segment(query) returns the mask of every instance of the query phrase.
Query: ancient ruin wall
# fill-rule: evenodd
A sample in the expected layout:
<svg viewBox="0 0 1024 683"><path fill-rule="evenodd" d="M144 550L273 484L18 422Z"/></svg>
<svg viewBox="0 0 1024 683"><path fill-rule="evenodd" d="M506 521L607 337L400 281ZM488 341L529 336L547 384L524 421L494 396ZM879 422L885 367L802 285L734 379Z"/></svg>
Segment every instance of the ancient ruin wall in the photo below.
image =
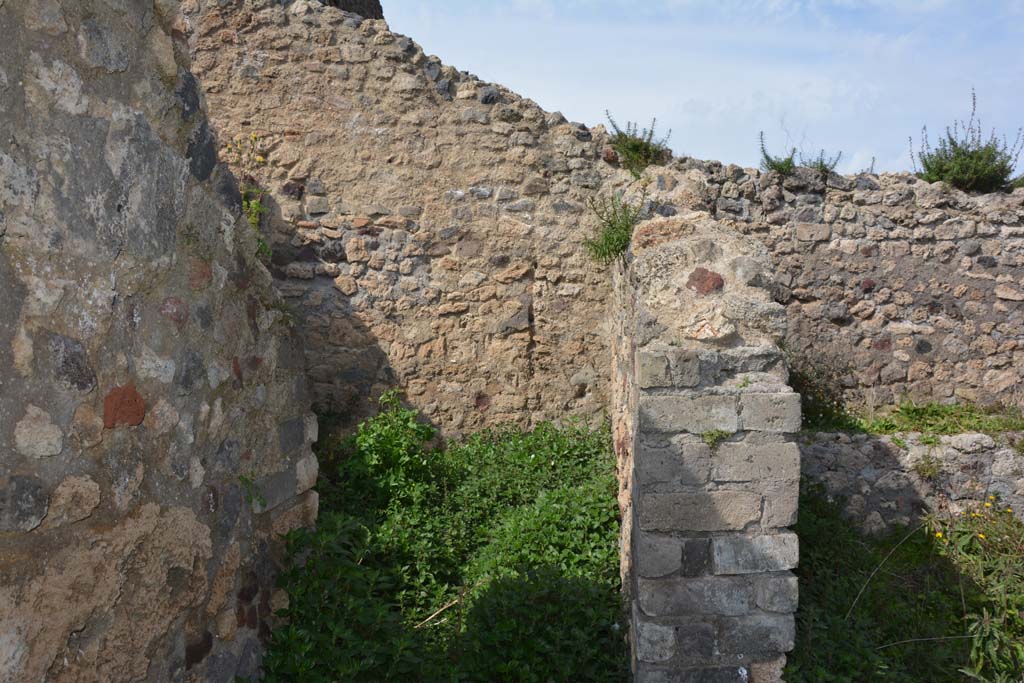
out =
<svg viewBox="0 0 1024 683"><path fill-rule="evenodd" d="M640 683L691 681L777 683L795 636L796 578L789 572L798 562L797 538L786 528L795 523L800 463L791 433L800 429L800 398L787 387L785 364L777 344L785 332L785 313L765 289L767 256L764 248L702 212L652 220L638 226L625 262L615 273L615 327L620 333L614 351L614 438L626 485L623 508L624 578L630 604L634 679Z"/></svg>
<svg viewBox="0 0 1024 683"><path fill-rule="evenodd" d="M736 221L738 229L761 240L772 253L776 298L787 306L790 347L797 369L812 371L841 387L849 404L870 408L892 404L906 397L919 401L960 401L1021 406L1024 364L1024 190L976 196L921 181L907 174L827 178L805 169L788 178L710 162L676 160L674 168L691 170L691 194L695 205Z"/></svg>
<svg viewBox="0 0 1024 683"><path fill-rule="evenodd" d="M868 534L884 534L899 526L909 526L928 514L946 515L974 509L996 495L1000 509L1010 508L1018 518L1024 520L1024 458L1018 448L1024 433L1005 433L995 437L977 432L930 438L915 433L881 436L865 434L819 433L800 437L803 475L821 484L829 497L842 501L844 514Z"/></svg>
<svg viewBox="0 0 1024 683"><path fill-rule="evenodd" d="M503 422L531 423L573 413L600 416L607 404L608 345L605 318L609 289L607 276L589 260L580 245L591 230L585 202L615 170L599 160L602 144L588 131L498 86L486 84L427 55L410 39L391 33L384 24L305 0L282 5L248 0L239 3L195 2L189 17L195 68L210 101L212 123L223 139L257 137L265 164L239 170L272 192L272 209L266 223L279 288L302 323L314 392L320 404L358 418L384 388L399 384L413 403L450 434Z"/></svg>
<svg viewBox="0 0 1024 683"><path fill-rule="evenodd" d="M239 196L230 176L218 164L198 85L188 70L184 31L173 2L13 1L0 2L0 385L0 682L55 681L227 681L256 672L259 644L275 602L273 550L278 534L313 520L317 466L308 446L316 433L298 348L271 289L271 277L255 260L256 241L239 214Z"/></svg>

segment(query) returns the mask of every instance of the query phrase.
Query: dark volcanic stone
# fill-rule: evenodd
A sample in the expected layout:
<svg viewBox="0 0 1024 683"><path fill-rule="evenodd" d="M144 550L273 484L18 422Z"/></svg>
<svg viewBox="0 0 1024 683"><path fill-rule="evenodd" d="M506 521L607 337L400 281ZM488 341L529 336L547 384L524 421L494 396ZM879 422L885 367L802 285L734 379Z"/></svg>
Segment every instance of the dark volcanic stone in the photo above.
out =
<svg viewBox="0 0 1024 683"><path fill-rule="evenodd" d="M74 388L86 392L91 391L96 385L96 379L95 374L89 363L88 357L84 346L76 340L57 334L50 335L49 345L56 378L70 388Z"/></svg>

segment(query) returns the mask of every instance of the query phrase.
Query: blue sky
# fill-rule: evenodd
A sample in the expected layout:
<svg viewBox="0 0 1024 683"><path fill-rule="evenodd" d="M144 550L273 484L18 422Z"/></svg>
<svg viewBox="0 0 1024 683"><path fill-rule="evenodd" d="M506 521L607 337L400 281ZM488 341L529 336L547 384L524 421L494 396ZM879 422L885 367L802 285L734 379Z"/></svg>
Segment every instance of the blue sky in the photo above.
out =
<svg viewBox="0 0 1024 683"><path fill-rule="evenodd" d="M908 135L918 141L922 124L934 133L969 113L971 87L977 90L982 123L1012 138L1024 121L1024 0L406 0L382 0L391 30L410 36L444 62L506 86L571 119L592 125L603 122L605 108L621 123L630 120L646 123L656 115L659 130L673 129L670 146L677 153L753 166L758 163L758 131L765 130L769 148L778 153L793 145L808 153L844 151L841 170L858 171L876 159L876 171L908 169Z"/></svg>

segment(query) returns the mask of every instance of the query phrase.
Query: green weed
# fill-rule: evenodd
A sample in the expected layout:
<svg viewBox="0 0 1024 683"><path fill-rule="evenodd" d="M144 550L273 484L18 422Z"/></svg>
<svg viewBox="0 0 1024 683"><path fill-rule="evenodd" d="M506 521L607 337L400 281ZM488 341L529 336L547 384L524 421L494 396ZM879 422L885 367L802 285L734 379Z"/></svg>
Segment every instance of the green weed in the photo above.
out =
<svg viewBox="0 0 1024 683"><path fill-rule="evenodd" d="M984 605L986 596L969 581L962 580L955 566L944 558L933 534L922 528L911 531L901 530L883 539L864 537L842 517L840 504L827 501L822 487L802 482L800 512L796 530L801 540L801 560L798 569L800 604L797 614L797 639L795 651L789 654L785 680L791 683L964 683L958 669L970 662L970 643L964 636L963 612Z"/></svg>
<svg viewBox="0 0 1024 683"><path fill-rule="evenodd" d="M934 149L930 144L926 127L922 129L920 149L916 155L913 151L913 139L910 140L912 165L919 178L931 182L945 182L958 189L969 192L991 192L1012 188L1011 180L1014 168L1024 147L1024 128L1018 129L1016 137L1011 145L1005 137L998 137L993 130L986 136L976 113L977 97L972 88L971 99L971 115L967 121L957 121L940 136Z"/></svg>
<svg viewBox="0 0 1024 683"><path fill-rule="evenodd" d="M1015 409L985 408L969 404L939 404L935 403L919 404L905 402L883 417L860 420L859 427L861 431L877 434L891 434L899 432L920 432L927 437L974 432L993 434L1024 430L1024 415Z"/></svg>
<svg viewBox="0 0 1024 683"><path fill-rule="evenodd" d="M381 400L381 414L361 424L352 437L324 436L317 448L321 461L321 517L317 531L300 530L289 534L289 561L280 583L290 596L285 625L273 632L264 665L264 683L350 681L496 681L544 683L550 680L586 680L598 683L622 683L628 677L619 594L616 483L608 429L592 430L581 424L542 424L529 433L512 427L486 431L443 449L432 446L436 432L389 392Z"/></svg>
<svg viewBox="0 0 1024 683"><path fill-rule="evenodd" d="M800 166L811 169L819 174L822 178L826 178L834 172L842 157L842 151L838 152L834 157L827 156L824 149L821 149L816 157L805 157L801 154ZM875 164L873 159L872 166Z"/></svg>
<svg viewBox="0 0 1024 683"><path fill-rule="evenodd" d="M980 590L985 599L983 603L972 605L965 616L970 648L970 663L959 671L971 680L987 683L1019 683L1024 669L1024 525L1014 517L1011 509L1000 504L996 495L991 497L975 511L966 512L948 519L933 517L929 522L941 553L971 582Z"/></svg>
<svg viewBox="0 0 1024 683"><path fill-rule="evenodd" d="M585 247L594 259L604 265L610 264L626 252L629 246L634 228L644 218L644 206L647 194L645 190L640 200L636 204L625 201L620 195L614 195L609 198L592 198L588 204L600 222L600 228L597 238L584 241Z"/></svg>
<svg viewBox="0 0 1024 683"><path fill-rule="evenodd" d="M717 449L718 446L732 435L732 433L724 430L711 430L701 434L702 439L713 451Z"/></svg>
<svg viewBox="0 0 1024 683"><path fill-rule="evenodd" d="M760 149L762 157L761 165L761 169L766 172L773 171L778 173L783 176L792 175L796 168L796 157L797 151L794 146L786 156L774 156L769 153L766 146L764 133L762 130L759 135L760 143Z"/></svg>
<svg viewBox="0 0 1024 683"><path fill-rule="evenodd" d="M618 155L621 165L629 171L635 179L639 179L643 171L651 164L662 164L671 159L672 154L667 145L671 131L662 139L655 140L656 119L652 119L650 128L639 129L638 124L628 121L625 129L620 128L607 109L606 115L613 132L609 144Z"/></svg>

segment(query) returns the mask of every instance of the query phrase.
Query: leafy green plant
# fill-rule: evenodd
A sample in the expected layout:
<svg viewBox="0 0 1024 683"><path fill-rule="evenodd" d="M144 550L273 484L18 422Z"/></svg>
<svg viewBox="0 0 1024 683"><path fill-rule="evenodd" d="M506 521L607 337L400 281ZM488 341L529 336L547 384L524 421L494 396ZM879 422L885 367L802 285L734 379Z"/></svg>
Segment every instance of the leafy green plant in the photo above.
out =
<svg viewBox="0 0 1024 683"><path fill-rule="evenodd" d="M1024 524L1015 518L1010 508L1001 505L997 497L993 495L975 511L965 512L947 519L932 517L928 522L940 544L940 551L961 572L982 591L986 602L969 611L966 618L970 640L970 664L959 671L970 679L987 683L1019 683L1024 669Z"/></svg>
<svg viewBox="0 0 1024 683"><path fill-rule="evenodd" d="M600 222L600 229L596 239L586 239L584 244L589 253L595 260L604 265L611 264L628 249L634 228L645 217L646 187L641 198L637 203L630 203L617 194L610 197L592 198L589 202L589 206Z"/></svg>
<svg viewBox="0 0 1024 683"><path fill-rule="evenodd" d="M617 600L604 586L578 578L570 578L551 568L542 567L495 580L467 612L465 633L459 640L461 680L485 682L496 681L512 683L548 683L552 681L585 681L593 683L621 683L630 679L617 623L608 620L618 607Z"/></svg>
<svg viewBox="0 0 1024 683"><path fill-rule="evenodd" d="M248 223L255 233L257 241L257 255L264 258L272 257L272 251L264 238L260 229L262 217L267 211L263 201L266 191L253 185L243 184L241 190L243 212Z"/></svg>
<svg viewBox="0 0 1024 683"><path fill-rule="evenodd" d="M784 156L774 156L769 153L766 146L764 133L762 130L759 135L761 156L762 156L761 167L763 171L772 171L784 176L792 175L796 168L796 162L797 148L792 148L788 154Z"/></svg>
<svg viewBox="0 0 1024 683"><path fill-rule="evenodd" d="M789 683L965 683L958 669L970 662L970 640L964 637L963 611L982 608L986 596L969 580L963 579L955 566L942 556L940 540L925 528L897 531L883 538L865 537L842 516L842 501L829 502L821 485L801 483L800 513L796 529L801 541L801 561L797 571L801 601L797 614L797 645L789 656L785 679Z"/></svg>
<svg viewBox="0 0 1024 683"><path fill-rule="evenodd" d="M318 530L294 532L289 538L289 564L281 583L292 599L283 614L288 624L274 631L264 669L265 681L499 681L548 681L552 673L581 672L582 680L626 681L624 644L614 625L621 622L618 568L618 517L613 456L607 427L595 430L572 420L560 426L542 424L530 432L511 427L485 431L444 449L433 446L436 431L389 391L381 398L381 414L363 423L351 437L325 433L317 447L321 463L320 495L321 521Z"/></svg>
<svg viewBox="0 0 1024 683"><path fill-rule="evenodd" d="M358 520L342 514L329 512L320 516L316 530L297 529L287 535L288 558L277 582L289 595L288 606L276 615L287 622L273 631L263 662L262 683L332 683L336 681L375 683L382 681L419 681L418 672L422 662L418 634L408 628L393 598L397 579L375 552L373 531Z"/></svg>
<svg viewBox="0 0 1024 683"><path fill-rule="evenodd" d="M905 402L884 416L861 420L859 426L861 431L878 434L891 434L899 432L920 432L927 437L974 432L992 434L1024 430L1024 416L1018 410L998 407L985 408L969 404L939 404L935 403L917 404Z"/></svg>
<svg viewBox="0 0 1024 683"><path fill-rule="evenodd" d="M938 477L941 472L941 461L936 458L930 452L925 455L913 465L913 469L918 476L927 481L933 481ZM925 437L921 437L923 443Z"/></svg>
<svg viewBox="0 0 1024 683"><path fill-rule="evenodd" d="M609 144L616 153L622 166L628 170L638 180L643 172L651 164L662 164L671 159L672 154L667 145L671 131L663 138L655 140L656 119L652 119L650 128L639 129L638 124L628 121L625 129L621 129L607 109L606 115L613 132Z"/></svg>
<svg viewBox="0 0 1024 683"><path fill-rule="evenodd" d="M998 137L993 129L986 137L976 111L977 99L976 94L972 88L970 118L966 121L955 121L952 128L947 127L944 135L940 136L934 148L930 144L926 126L922 130L920 148L916 156L913 150L913 140L910 138L910 152L912 164L918 177L929 182L945 182L958 189L970 192L991 192L1010 188L1014 168L1024 147L1024 128L1019 128L1012 144L1005 137Z"/></svg>
<svg viewBox="0 0 1024 683"><path fill-rule="evenodd" d="M717 430L704 431L701 435L702 440L714 451L718 446L732 435L731 431Z"/></svg>

